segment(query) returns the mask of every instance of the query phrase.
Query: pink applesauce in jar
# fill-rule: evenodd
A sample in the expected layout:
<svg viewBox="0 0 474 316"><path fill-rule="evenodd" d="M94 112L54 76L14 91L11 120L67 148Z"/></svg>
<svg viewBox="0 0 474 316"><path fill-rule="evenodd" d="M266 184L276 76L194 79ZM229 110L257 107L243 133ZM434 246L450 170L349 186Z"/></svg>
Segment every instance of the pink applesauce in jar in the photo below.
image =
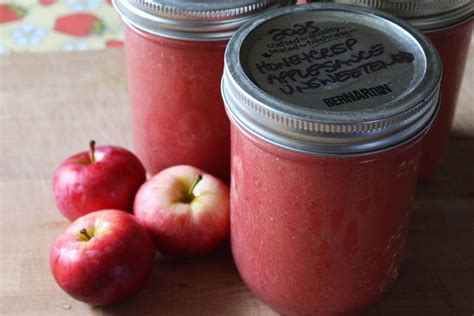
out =
<svg viewBox="0 0 474 316"><path fill-rule="evenodd" d="M114 5L125 23L125 44L132 117L133 140L138 155L149 173L154 174L167 167L182 164L193 165L225 180L229 179L230 136L229 125L219 91L220 81L222 75L224 52L228 40L235 30L247 20L267 10L292 3L292 0L273 0L269 1L255 0L223 1L187 0L113 0Z"/></svg>
<svg viewBox="0 0 474 316"><path fill-rule="evenodd" d="M439 106L439 87L441 75L441 62L435 48L420 32L397 18L382 12L359 7L336 4L312 4L275 10L243 26L230 41L226 52L222 91L227 113L231 121L231 245L236 265L244 281L255 294L277 311L290 315L350 315L364 310L384 293L396 279L404 255L409 219L414 196L423 136L435 117Z"/></svg>
<svg viewBox="0 0 474 316"><path fill-rule="evenodd" d="M423 141L423 153L420 165L420 177L425 178L434 172L446 152L465 67L472 35L474 4L471 0L377 0L373 1L363 0L330 0L330 2L347 3L371 7L383 10L402 18L426 34L438 50L442 59L444 72L441 84L441 104L438 116Z"/></svg>

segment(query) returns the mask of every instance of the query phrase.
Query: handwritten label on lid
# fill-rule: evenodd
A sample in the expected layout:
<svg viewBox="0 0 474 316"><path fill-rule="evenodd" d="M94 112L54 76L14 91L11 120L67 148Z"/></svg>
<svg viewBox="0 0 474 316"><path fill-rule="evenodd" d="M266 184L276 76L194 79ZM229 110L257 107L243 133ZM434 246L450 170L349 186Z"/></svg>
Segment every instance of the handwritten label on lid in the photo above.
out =
<svg viewBox="0 0 474 316"><path fill-rule="evenodd" d="M366 20L359 20L348 12L325 10L318 10L280 16L261 25L250 33L242 45L241 62L245 73L258 87L270 95L296 106L326 111L353 111L377 108L409 93L423 77L416 70L423 66L424 58L416 58L424 52L412 41L407 41L402 38L412 36L401 29L396 32L386 26L382 18L374 18L369 25Z"/></svg>

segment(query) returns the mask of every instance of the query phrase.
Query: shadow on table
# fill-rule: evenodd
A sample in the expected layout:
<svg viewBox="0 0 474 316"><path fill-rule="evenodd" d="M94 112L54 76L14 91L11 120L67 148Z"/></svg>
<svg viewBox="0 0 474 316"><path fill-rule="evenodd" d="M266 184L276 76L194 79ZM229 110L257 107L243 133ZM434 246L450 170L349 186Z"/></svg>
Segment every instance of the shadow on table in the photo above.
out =
<svg viewBox="0 0 474 316"><path fill-rule="evenodd" d="M430 198L435 199L458 198L474 198L474 135L462 134L458 132L452 135L447 153L436 171L431 175L419 183L417 190L417 199L421 199Z"/></svg>
<svg viewBox="0 0 474 316"><path fill-rule="evenodd" d="M228 243L209 255L197 258L182 259L158 255L152 278L138 294L123 303L109 307L97 308L105 315L114 315L118 314L129 315L141 315L145 314L162 315L189 315L202 313L206 314L219 315L245 314L242 308L250 308L246 312L251 312L253 306L247 302L257 302L246 288L237 271L233 262L229 244Z"/></svg>

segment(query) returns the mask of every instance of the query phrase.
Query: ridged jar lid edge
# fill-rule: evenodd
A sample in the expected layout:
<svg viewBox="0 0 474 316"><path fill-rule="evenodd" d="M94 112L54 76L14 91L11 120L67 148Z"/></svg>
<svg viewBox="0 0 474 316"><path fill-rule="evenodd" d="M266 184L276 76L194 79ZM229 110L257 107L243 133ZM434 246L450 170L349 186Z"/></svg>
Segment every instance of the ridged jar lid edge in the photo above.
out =
<svg viewBox="0 0 474 316"><path fill-rule="evenodd" d="M225 67L221 89L227 111L233 120L238 122L256 136L282 148L304 153L325 156L342 156L368 154L391 148L396 144L404 143L406 139L414 136L427 129L432 122L439 105L439 93L441 69L440 57L434 48L424 36L406 23L397 18L377 10L338 4L328 4L316 3L305 6L280 9L276 12L263 14L260 19L248 23L234 36L226 51ZM428 79L424 80L422 96L418 96L418 103L407 110L399 112L393 111L389 116L375 120L360 121L356 124L345 122L337 122L330 119L319 118L299 117L280 111L272 104L284 102L275 100L272 96L268 95L253 83L244 72L239 63L235 64L239 50L245 39L253 29L280 15L306 10L319 9L328 9L343 10L382 17L393 23L400 23L420 41L427 54L431 56L433 64ZM381 138L373 137L377 133L381 134ZM345 137L351 135L350 139Z"/></svg>
<svg viewBox="0 0 474 316"><path fill-rule="evenodd" d="M252 1L252 3L232 8L228 8L207 10L203 9L192 11L188 11L167 6L160 5L159 2L143 0L112 0L112 4L124 22L142 31L155 35L172 39L195 41L216 41L229 39L238 28L251 18L265 11L283 6L294 4L297 0L268 0Z"/></svg>
<svg viewBox="0 0 474 316"><path fill-rule="evenodd" d="M384 11L404 19L420 30L425 31L433 31L456 25L473 17L474 11L474 3L470 0L414 0L410 1L402 0L393 0L389 1L385 0L326 0L322 2L329 2L355 5L372 8Z"/></svg>

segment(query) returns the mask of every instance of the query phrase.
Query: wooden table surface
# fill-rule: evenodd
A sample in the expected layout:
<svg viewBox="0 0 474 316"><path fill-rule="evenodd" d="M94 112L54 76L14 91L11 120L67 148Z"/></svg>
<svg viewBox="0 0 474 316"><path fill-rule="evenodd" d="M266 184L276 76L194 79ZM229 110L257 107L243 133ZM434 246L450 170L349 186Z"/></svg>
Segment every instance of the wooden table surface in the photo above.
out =
<svg viewBox="0 0 474 316"><path fill-rule="evenodd" d="M0 57L0 179L1 217L0 238L1 251L0 264L0 314L15 315L73 315L96 314L140 315L145 314L188 315L275 315L272 311L252 295L243 284L234 266L228 245L206 257L195 259L160 258L157 262L152 278L136 296L118 305L102 308L95 308L72 299L60 290L49 271L49 248L68 223L57 210L52 199L51 181L54 170L62 160L71 154L86 149L90 139L94 139L100 144L114 144L131 148L128 103L123 51L119 49L95 52L14 55ZM474 315L474 94L474 49L471 49L469 61L449 152L440 169L431 179L418 188L409 235L407 256L398 281L384 299L368 311L366 315Z"/></svg>

